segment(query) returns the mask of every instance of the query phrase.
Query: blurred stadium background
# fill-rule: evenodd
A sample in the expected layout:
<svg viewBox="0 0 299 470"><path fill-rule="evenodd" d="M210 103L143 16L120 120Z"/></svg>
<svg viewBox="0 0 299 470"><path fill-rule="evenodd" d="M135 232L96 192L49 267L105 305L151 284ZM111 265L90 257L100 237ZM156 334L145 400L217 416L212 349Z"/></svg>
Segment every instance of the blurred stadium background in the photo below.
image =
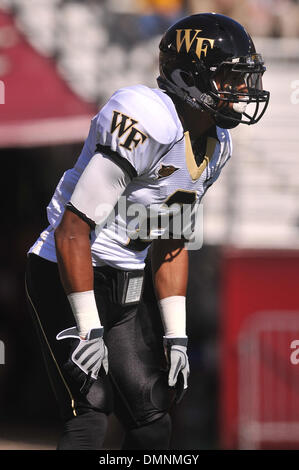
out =
<svg viewBox="0 0 299 470"><path fill-rule="evenodd" d="M191 271L188 302L191 371L190 388L182 404L173 412L174 428L172 447L178 449L299 448L299 364L290 362L291 342L299 338L299 155L299 2L295 0L140 0L0 0L0 129L2 228L1 232L0 339L5 346L5 364L0 364L0 449L54 449L59 429L59 418L55 401L44 370L36 338L26 309L23 281L26 252L47 222L45 208L63 171L72 166L78 155L88 131L90 119L117 88L138 83L156 87L158 45L162 32L180 17L193 13L213 11L231 16L247 27L265 58L268 70L264 78L264 87L271 91L270 106L263 120L254 127L241 126L232 131L234 146L233 158L204 201L204 246L199 252L191 252ZM119 449L123 429L112 415L106 442L106 449Z"/></svg>

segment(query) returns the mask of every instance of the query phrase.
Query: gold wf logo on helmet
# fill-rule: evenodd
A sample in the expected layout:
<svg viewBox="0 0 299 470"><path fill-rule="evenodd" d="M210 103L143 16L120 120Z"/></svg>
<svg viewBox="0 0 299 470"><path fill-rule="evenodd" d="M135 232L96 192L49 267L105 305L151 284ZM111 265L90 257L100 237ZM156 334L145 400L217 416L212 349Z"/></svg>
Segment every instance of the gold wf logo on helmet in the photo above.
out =
<svg viewBox="0 0 299 470"><path fill-rule="evenodd" d="M200 60L202 53L206 57L209 45L211 49L213 49L215 40L198 36L198 34L203 30L194 29L196 30L188 29L179 29L175 32L177 32L176 41L177 52L179 53L184 42L185 44L187 54L188 53L194 41L196 40L196 47L195 52ZM195 31L192 38L191 35L191 31ZM203 44L206 40L209 44Z"/></svg>

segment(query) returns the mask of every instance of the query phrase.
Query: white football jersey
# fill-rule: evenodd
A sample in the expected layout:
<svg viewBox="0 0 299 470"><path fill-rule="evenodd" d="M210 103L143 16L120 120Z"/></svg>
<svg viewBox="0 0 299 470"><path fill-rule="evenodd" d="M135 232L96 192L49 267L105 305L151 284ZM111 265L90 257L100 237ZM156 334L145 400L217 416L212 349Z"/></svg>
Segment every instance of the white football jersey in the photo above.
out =
<svg viewBox="0 0 299 470"><path fill-rule="evenodd" d="M105 264L125 270L144 268L144 262L151 239L170 230L173 236L174 228L164 228L163 220L177 208L185 204L192 207L192 225L198 205L209 186L217 179L224 165L230 157L232 152L231 138L228 130L216 127L216 134L205 137L203 149L199 138L195 143L191 143L189 133L184 131L172 100L164 91L139 85L118 90L96 116L92 119L89 134L74 168L66 171L59 182L47 209L49 225L29 251L56 263L54 231L59 224L65 209L65 205L70 201L75 187L85 167L96 153L107 155L130 174L131 179L108 221L100 231L97 225L91 234L91 246L93 265L98 266ZM185 238L189 239L190 232L182 225L182 231Z"/></svg>

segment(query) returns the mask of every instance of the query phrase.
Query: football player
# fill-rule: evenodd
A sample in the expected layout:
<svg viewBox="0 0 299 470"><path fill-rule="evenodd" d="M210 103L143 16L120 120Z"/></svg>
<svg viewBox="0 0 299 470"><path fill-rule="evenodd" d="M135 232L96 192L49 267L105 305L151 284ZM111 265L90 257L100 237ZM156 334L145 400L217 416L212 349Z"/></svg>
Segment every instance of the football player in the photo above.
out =
<svg viewBox="0 0 299 470"><path fill-rule="evenodd" d="M233 151L228 129L241 124L254 124L263 116L269 100L269 92L262 89L262 76L265 70L261 55L256 52L252 39L240 24L225 16L210 13L188 16L172 26L160 41L160 73L157 90L140 85L119 89L92 120L90 130L82 151L74 167L64 173L47 208L49 224L29 251L26 279L27 295L49 373L64 419L64 428L57 449L101 449L107 425L107 416L112 410L120 418L126 433L122 449L168 449L171 426L169 411L174 402L180 401L186 388L189 371L186 326L186 296L188 265L187 241L192 239L192 232L183 225L179 237L173 224L170 228L162 223L163 215L182 216L184 207L190 207L192 228L198 205L208 188L217 178ZM152 284L150 267L144 263L151 243ZM136 207L144 214L136 219ZM160 223L151 226L151 218Z"/></svg>

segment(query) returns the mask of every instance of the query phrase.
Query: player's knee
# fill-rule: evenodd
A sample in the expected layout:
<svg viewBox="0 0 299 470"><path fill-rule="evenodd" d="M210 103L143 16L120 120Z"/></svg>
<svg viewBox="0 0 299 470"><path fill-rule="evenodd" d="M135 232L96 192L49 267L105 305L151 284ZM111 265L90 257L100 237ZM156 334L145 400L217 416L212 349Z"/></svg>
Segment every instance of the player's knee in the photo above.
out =
<svg viewBox="0 0 299 470"><path fill-rule="evenodd" d="M65 422L62 434L59 440L57 450L98 450L102 448L107 428L107 418L106 414L92 409L78 408L78 414Z"/></svg>
<svg viewBox="0 0 299 470"><path fill-rule="evenodd" d="M175 398L175 391L168 386L167 374L156 377L147 383L147 389L142 389L142 399L136 400L136 405L133 412L135 418L134 423L127 422L129 427L132 428L138 426L145 426L152 422L157 421L167 414L174 402Z"/></svg>
<svg viewBox="0 0 299 470"><path fill-rule="evenodd" d="M80 388L80 384L74 382L71 388L72 400L66 399L60 400L61 414L64 422L70 420L73 416L77 416L89 410L93 410L108 415L113 411L114 404L113 397L113 391L108 376L104 373L100 372L98 380L93 383L87 393L81 393Z"/></svg>
<svg viewBox="0 0 299 470"><path fill-rule="evenodd" d="M108 415L113 411L113 392L107 376L105 378L101 375L98 379L91 387L85 397L89 407L90 406L98 411L102 412Z"/></svg>
<svg viewBox="0 0 299 470"><path fill-rule="evenodd" d="M138 449L149 450L164 450L169 449L169 446L171 434L171 420L169 415L170 414L166 413L157 419L129 430L126 434L124 442L122 448L124 450L134 450Z"/></svg>
<svg viewBox="0 0 299 470"><path fill-rule="evenodd" d="M153 382L150 391L150 399L152 406L153 404L153 409L156 409L158 415L162 411L168 411L174 402L175 398L175 391L168 386L168 378L167 374L163 374L157 379Z"/></svg>

